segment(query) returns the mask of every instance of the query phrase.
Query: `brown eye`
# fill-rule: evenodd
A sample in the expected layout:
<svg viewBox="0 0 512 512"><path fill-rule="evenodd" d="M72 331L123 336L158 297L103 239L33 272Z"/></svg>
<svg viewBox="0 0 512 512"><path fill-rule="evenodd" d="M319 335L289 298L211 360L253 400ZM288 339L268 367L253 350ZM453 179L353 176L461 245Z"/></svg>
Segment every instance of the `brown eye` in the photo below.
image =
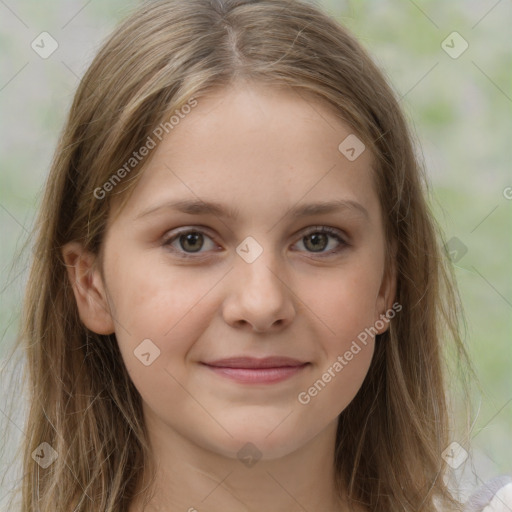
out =
<svg viewBox="0 0 512 512"><path fill-rule="evenodd" d="M310 250L314 252L323 251L328 244L328 235L321 233L314 233L303 237L304 246ZM310 243L304 242L308 240L310 241Z"/></svg>
<svg viewBox="0 0 512 512"><path fill-rule="evenodd" d="M300 243L305 246L306 252L315 253L322 257L332 255L339 252L349 245L341 236L338 230L325 226L319 226L312 229L302 237ZM337 243L329 243L331 239ZM330 250L325 250L330 247L331 246Z"/></svg>
<svg viewBox="0 0 512 512"><path fill-rule="evenodd" d="M186 229L166 238L163 242L162 245L167 248L180 257L186 258L189 257L197 257L206 256L206 252L217 247L210 236L200 230L194 229ZM207 246L205 250L201 250L206 246ZM208 245L208 240L210 244L210 248Z"/></svg>
<svg viewBox="0 0 512 512"><path fill-rule="evenodd" d="M178 239L181 247L186 251L196 252L200 250L203 245L204 241L202 233L197 232L191 232L184 235L180 235Z"/></svg>

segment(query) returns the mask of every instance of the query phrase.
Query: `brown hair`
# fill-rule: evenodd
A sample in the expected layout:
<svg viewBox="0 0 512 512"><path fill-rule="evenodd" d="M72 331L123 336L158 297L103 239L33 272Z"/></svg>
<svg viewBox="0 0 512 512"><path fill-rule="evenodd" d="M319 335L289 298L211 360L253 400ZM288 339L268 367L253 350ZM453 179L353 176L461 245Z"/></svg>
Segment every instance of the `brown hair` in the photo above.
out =
<svg viewBox="0 0 512 512"><path fill-rule="evenodd" d="M151 154L101 200L95 194L146 140L156 127L188 102L240 79L287 88L329 105L332 111L355 131L375 157L375 177L385 222L387 239L396 246L397 300L404 308L379 338L368 375L355 398L340 415L335 456L337 483L353 501L364 505L373 512L457 510L457 504L448 491L442 452L450 442L445 386L445 347L452 347L454 355L470 365L458 330L458 296L440 241L439 232L427 205L424 175L414 153L412 139L394 94L371 59L346 29L308 2L283 0L167 0L146 3L118 27L99 52L80 83L53 161L36 227L35 253L26 293L22 336L27 357L30 403L24 450L23 512L86 511L120 512L126 510L136 491L149 450L139 395L126 371L114 335L99 335L87 330L81 322L60 250L69 241L80 241L88 250L99 254L113 196L127 198ZM42 472L30 455L45 440L60 454L55 463Z"/></svg>

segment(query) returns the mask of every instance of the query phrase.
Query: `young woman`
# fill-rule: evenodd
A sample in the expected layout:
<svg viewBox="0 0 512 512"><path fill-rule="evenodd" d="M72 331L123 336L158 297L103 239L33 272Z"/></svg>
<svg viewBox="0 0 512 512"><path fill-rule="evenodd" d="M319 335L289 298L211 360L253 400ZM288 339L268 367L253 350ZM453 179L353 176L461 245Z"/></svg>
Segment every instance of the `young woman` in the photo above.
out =
<svg viewBox="0 0 512 512"><path fill-rule="evenodd" d="M95 58L79 86L53 162L37 226L35 254L26 297L23 338L27 355L32 402L26 430L23 511L168 511L316 511L427 512L463 509L448 491L446 453L451 441L445 392L445 346L467 363L465 351L458 335L456 291L425 196L425 185L399 105L379 70L347 30L306 1L168 0L146 3L118 27Z"/></svg>

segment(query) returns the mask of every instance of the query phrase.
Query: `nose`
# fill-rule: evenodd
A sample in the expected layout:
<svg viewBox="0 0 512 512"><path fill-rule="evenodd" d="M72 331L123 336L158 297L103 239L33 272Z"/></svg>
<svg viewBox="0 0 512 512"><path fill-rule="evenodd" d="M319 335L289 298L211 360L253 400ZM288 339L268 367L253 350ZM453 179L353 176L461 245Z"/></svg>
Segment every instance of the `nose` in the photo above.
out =
<svg viewBox="0 0 512 512"><path fill-rule="evenodd" d="M292 322L296 314L296 308L294 302L295 295L284 280L284 274L277 264L274 258L266 255L266 250L253 263L248 263L240 258L235 264L235 268L231 275L229 284L230 289L223 306L223 315L226 322L234 328L246 328L258 333L273 332L284 328Z"/></svg>

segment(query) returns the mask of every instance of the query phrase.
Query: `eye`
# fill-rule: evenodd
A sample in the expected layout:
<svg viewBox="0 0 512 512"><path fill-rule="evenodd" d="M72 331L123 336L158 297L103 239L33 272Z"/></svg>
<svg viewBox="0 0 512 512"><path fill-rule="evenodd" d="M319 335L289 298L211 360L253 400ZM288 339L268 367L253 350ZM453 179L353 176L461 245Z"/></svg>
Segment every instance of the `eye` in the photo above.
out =
<svg viewBox="0 0 512 512"><path fill-rule="evenodd" d="M316 226L306 233L298 243L302 243L307 250L306 252L319 253L321 257L328 256L339 252L348 245L336 229L325 226ZM329 246L329 238L333 239L338 243L332 244L336 246L327 251L324 250Z"/></svg>
<svg viewBox="0 0 512 512"><path fill-rule="evenodd" d="M210 240L210 250L218 246L213 242L212 238L201 229L193 228L188 228L180 231L169 237L163 242L163 246L170 249L174 253L183 258L197 258L202 257L202 253L207 251L201 251L205 244L205 239ZM306 251L312 253L318 253L322 258L339 252L348 245L336 229L325 226L315 226L306 233L302 237L298 244L302 244L306 247ZM324 250L329 247L329 239L336 240L335 247L327 251Z"/></svg>
<svg viewBox="0 0 512 512"><path fill-rule="evenodd" d="M185 258L194 257L193 254L200 253L201 248L203 248L205 242L205 238L210 240L212 247L216 247L211 238L203 231L199 229L192 229L188 228L179 232L168 238L163 242L163 246L167 247L180 256Z"/></svg>

